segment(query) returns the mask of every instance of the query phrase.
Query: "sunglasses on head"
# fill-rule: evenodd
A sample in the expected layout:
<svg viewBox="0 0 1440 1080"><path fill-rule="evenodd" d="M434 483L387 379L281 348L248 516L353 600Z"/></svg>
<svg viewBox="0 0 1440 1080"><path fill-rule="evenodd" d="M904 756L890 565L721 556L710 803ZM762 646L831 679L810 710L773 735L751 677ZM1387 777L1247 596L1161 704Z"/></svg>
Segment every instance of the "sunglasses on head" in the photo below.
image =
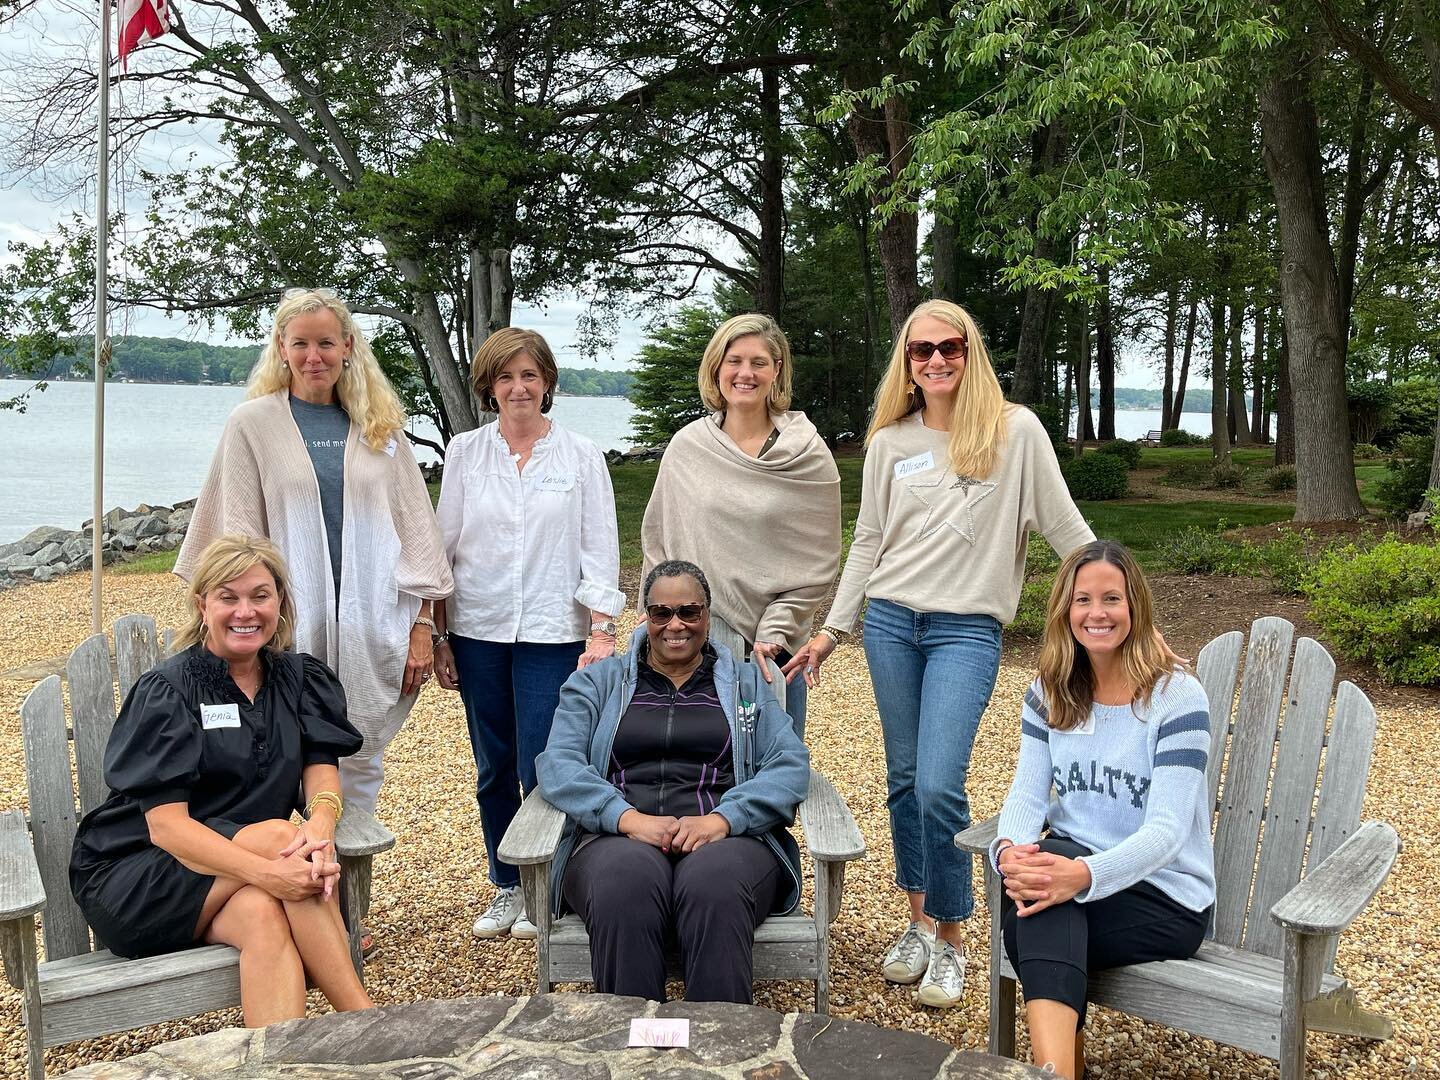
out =
<svg viewBox="0 0 1440 1080"><path fill-rule="evenodd" d="M911 361L926 363L937 350L944 359L951 360L966 355L966 346L963 338L953 337L937 343L922 340L908 342L905 347L906 354Z"/></svg>
<svg viewBox="0 0 1440 1080"><path fill-rule="evenodd" d="M658 604L651 604L646 607L646 613L648 618L652 623L665 624L677 617L685 624L696 624L702 619L706 607L702 604L687 604L674 607Z"/></svg>

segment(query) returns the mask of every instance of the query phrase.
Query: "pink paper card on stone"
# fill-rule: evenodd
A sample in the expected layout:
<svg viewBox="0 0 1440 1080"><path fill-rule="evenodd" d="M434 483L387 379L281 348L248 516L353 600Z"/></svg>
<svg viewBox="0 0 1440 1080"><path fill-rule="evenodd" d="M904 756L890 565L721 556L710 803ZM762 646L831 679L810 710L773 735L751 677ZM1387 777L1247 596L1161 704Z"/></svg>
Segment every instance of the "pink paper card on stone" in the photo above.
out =
<svg viewBox="0 0 1440 1080"><path fill-rule="evenodd" d="M689 1020L682 1018L636 1018L631 1021L630 1033L628 1045L632 1047L689 1047Z"/></svg>

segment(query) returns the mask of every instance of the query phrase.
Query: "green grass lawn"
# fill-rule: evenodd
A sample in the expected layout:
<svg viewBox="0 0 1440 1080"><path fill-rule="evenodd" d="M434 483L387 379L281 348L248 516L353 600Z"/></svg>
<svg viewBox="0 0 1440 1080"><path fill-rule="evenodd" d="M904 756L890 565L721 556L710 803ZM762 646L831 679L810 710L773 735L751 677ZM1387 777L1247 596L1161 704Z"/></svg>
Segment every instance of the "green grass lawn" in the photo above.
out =
<svg viewBox="0 0 1440 1080"><path fill-rule="evenodd" d="M1211 452L1207 445L1194 447L1173 447L1143 448L1141 454L1141 468L1165 468L1184 462L1211 459ZM1232 450L1232 461L1247 468L1270 468L1274 462L1273 446L1257 448Z"/></svg>
<svg viewBox="0 0 1440 1080"><path fill-rule="evenodd" d="M1288 521L1293 513L1293 508L1283 503L1258 503L1197 501L1182 503L1081 502L1076 504L1098 537L1117 540L1126 545L1146 568L1154 552L1163 539L1191 526L1214 529L1223 521L1228 528Z"/></svg>

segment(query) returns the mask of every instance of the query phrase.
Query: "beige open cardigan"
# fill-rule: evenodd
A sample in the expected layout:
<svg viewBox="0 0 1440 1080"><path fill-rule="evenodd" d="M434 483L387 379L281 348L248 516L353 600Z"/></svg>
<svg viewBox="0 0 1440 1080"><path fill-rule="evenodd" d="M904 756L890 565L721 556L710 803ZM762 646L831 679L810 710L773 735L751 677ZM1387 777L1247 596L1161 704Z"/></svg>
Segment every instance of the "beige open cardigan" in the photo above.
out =
<svg viewBox="0 0 1440 1080"><path fill-rule="evenodd" d="M400 694L412 627L423 599L443 599L453 591L452 575L426 488L408 442L399 431L383 451L370 448L352 422L345 447L341 593L337 607L317 479L284 390L240 404L228 419L173 572L189 582L205 548L217 537L231 532L268 537L279 547L288 565L296 617L294 648L323 660L338 675L345 690L350 721L365 738L364 757L383 749L401 726L416 697Z"/></svg>

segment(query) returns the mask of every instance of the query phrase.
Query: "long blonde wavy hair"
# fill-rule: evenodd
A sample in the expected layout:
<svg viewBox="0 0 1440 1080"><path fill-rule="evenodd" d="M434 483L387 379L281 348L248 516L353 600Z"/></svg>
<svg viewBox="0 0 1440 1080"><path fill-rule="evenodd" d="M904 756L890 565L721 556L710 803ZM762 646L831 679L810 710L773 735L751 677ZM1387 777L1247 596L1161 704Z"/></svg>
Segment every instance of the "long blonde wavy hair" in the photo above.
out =
<svg viewBox="0 0 1440 1080"><path fill-rule="evenodd" d="M912 382L906 348L914 322L924 317L936 318L957 330L965 343L968 354L951 418L948 451L950 466L957 474L981 478L989 475L1008 432L1006 415L1011 406L1006 402L978 327L971 316L959 305L945 299L922 302L907 318L894 346L890 362L877 389L872 420L865 440L868 447L879 431L924 407L924 393Z"/></svg>
<svg viewBox="0 0 1440 1080"><path fill-rule="evenodd" d="M293 290L285 295L275 313L272 333L249 378L247 397L256 398L289 389L292 375L283 359L281 345L287 324L297 316L327 309L337 318L343 336L350 341L348 365L343 369L335 388L339 403L359 429L366 444L375 450L381 450L405 425L406 417L396 393L380 368L365 336L357 326L348 307L329 289L315 290Z"/></svg>
<svg viewBox="0 0 1440 1080"><path fill-rule="evenodd" d="M1155 633L1152 595L1145 577L1126 547L1113 540L1095 540L1076 549L1063 560L1050 593L1039 665L1039 678L1048 713L1048 725L1055 730L1069 730L1082 723L1091 711L1095 689L1095 675L1086 650L1076 642L1070 623L1070 611L1077 573L1087 564L1103 561L1120 569L1125 579L1131 626L1118 654L1125 678L1134 689L1134 700L1147 707L1157 683L1175 669L1165 654Z"/></svg>
<svg viewBox="0 0 1440 1080"><path fill-rule="evenodd" d="M200 608L200 599L214 589L243 575L256 565L263 564L274 578L280 601L280 618L277 631L264 646L278 653L289 649L293 641L295 614L287 566L278 548L270 540L239 534L228 534L217 538L205 549L191 578L191 608L189 620L174 638L172 651L178 653L205 639L207 631Z"/></svg>

